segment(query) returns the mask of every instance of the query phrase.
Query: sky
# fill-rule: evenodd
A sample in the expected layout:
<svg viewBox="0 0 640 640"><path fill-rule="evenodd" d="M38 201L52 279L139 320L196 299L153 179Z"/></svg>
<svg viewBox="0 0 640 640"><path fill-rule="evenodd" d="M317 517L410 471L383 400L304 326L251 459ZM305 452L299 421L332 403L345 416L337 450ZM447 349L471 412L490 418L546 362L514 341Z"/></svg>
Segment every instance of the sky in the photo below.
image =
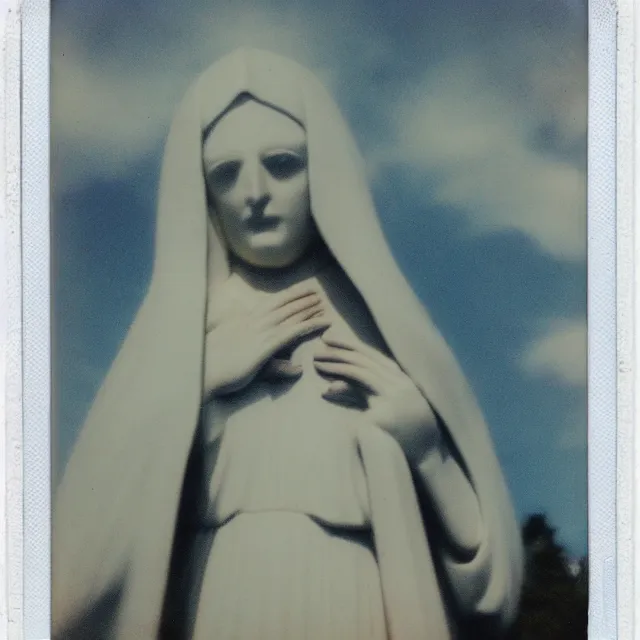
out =
<svg viewBox="0 0 640 640"><path fill-rule="evenodd" d="M222 55L244 44L282 53L313 69L336 98L361 148L383 227L399 264L457 356L485 413L519 518L544 510L572 555L583 555L587 549L586 390L586 165L587 75L586 0L261 0L192 0L56 0L52 8L52 234L54 430L57 470L62 469L97 390L128 329L148 284L157 187L163 146L173 111L194 77Z"/></svg>

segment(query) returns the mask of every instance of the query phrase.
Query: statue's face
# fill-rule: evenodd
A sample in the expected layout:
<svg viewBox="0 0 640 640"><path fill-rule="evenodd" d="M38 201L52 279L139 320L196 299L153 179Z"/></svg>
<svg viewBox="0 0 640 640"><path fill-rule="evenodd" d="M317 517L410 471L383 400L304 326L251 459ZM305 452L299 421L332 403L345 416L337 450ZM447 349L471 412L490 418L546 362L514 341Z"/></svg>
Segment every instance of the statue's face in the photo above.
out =
<svg viewBox="0 0 640 640"><path fill-rule="evenodd" d="M231 110L218 122L206 139L203 148L204 168L210 196L230 250L240 259L255 267L278 268L288 266L303 256L317 233L310 210L305 131L300 125L286 115L253 101L249 101Z"/></svg>

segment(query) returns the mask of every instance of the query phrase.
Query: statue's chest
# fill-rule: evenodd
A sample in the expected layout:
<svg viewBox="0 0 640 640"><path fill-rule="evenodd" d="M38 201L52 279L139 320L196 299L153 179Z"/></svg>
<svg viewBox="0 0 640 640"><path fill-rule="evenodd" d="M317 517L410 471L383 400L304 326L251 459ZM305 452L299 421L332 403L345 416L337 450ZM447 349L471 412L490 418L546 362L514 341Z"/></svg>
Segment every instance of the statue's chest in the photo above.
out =
<svg viewBox="0 0 640 640"><path fill-rule="evenodd" d="M368 310L351 284L346 280L334 282L328 279L314 278L323 311L331 323L330 330L333 335L337 335L347 341L361 341L384 351L383 341ZM271 374L268 363L259 377L260 382L272 382L278 387L283 386L295 395L320 396L328 389L328 379L320 375L315 365L315 357L325 346L322 337L322 331L300 338L285 346L272 355L270 360L280 361L302 370L302 374L296 378L288 377L281 378ZM256 309L269 306L264 304L279 294L253 291L235 281L229 283L224 299L219 307L220 314L227 320L247 314L255 313Z"/></svg>

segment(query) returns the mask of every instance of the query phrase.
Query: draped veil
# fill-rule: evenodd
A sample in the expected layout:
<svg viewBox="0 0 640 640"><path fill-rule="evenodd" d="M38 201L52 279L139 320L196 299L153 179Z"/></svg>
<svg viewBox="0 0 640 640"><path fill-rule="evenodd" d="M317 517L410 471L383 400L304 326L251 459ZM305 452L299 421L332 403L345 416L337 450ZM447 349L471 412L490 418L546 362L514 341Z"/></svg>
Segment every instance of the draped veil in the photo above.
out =
<svg viewBox="0 0 640 640"><path fill-rule="evenodd" d="M151 638L157 635L184 475L201 409L203 380L203 344L208 301L215 305L215 288L228 277L229 267L224 245L209 216L202 165L203 130L244 91L292 115L304 125L307 135L310 194L313 216L327 245L362 296L393 355L433 405L446 426L476 492L487 531L490 566L479 593L474 593L475 612L510 620L516 610L522 576L522 553L517 523L486 424L455 358L397 267L380 227L360 156L350 132L334 101L312 74L292 61L264 51L242 48L223 58L203 73L190 88L175 114L166 145L161 177L155 236L155 255L149 289L126 338L94 402L55 495L53 515L53 624L55 637L75 618L108 593L117 612L117 638ZM475 568L451 564L448 571L461 577Z"/></svg>

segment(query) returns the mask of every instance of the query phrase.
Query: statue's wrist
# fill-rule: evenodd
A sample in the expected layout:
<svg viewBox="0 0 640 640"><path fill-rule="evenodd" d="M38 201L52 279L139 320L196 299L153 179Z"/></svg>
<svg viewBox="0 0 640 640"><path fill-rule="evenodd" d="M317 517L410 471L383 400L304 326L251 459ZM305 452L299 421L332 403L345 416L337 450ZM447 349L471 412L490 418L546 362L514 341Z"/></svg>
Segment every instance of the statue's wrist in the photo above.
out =
<svg viewBox="0 0 640 640"><path fill-rule="evenodd" d="M424 424L411 429L407 429L396 437L407 459L411 464L418 465L429 459L434 458L442 457L442 437L439 428L429 424Z"/></svg>

